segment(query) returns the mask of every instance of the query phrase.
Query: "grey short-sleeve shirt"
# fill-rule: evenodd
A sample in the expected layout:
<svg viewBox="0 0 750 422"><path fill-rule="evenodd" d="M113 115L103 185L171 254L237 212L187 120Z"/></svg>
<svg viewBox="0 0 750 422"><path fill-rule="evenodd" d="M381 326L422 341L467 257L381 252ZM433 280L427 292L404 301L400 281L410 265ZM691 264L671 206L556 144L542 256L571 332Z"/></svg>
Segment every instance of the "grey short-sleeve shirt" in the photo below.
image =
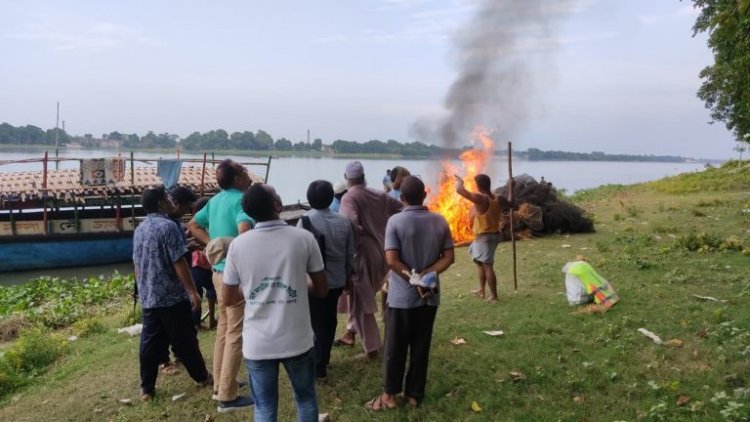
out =
<svg viewBox="0 0 750 422"><path fill-rule="evenodd" d="M448 225L444 217L436 213L430 212L425 206L408 206L400 213L392 216L387 222L384 250L398 250L400 258L408 267L420 272L439 259L442 252L453 248L453 239ZM420 298L416 288L412 286L400 276L390 270L389 275L388 305L393 308L409 309L426 305L433 306L439 306L439 291L429 300Z"/></svg>

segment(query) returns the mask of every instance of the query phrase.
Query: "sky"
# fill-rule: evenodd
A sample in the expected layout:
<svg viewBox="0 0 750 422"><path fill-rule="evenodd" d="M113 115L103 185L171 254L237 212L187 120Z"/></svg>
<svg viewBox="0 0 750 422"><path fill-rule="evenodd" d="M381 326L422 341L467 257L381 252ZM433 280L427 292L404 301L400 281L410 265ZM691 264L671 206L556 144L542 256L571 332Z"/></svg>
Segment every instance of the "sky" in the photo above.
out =
<svg viewBox="0 0 750 422"><path fill-rule="evenodd" d="M444 115L446 94L459 73L462 51L456 46L483 2L478 0L253 1L52 1L0 0L0 122L49 128L55 126L55 105L58 100L69 134L172 132L184 137L193 132L224 128L228 132L263 129L276 138L304 141L308 133L326 143L341 139L364 142L371 139L434 142L414 132L415 122ZM517 48L529 61L523 71L530 88L523 91L524 98L511 97L508 101L523 109L524 118L509 136L516 150L530 148L584 152L669 155L703 158L727 158L735 155L733 138L721 122L711 125L709 112L695 94L700 84L698 73L713 60L704 35L692 36L692 25L697 15L687 0L535 0L545 8L565 8L549 16L543 36L519 34ZM468 143L469 133L455 144Z"/></svg>

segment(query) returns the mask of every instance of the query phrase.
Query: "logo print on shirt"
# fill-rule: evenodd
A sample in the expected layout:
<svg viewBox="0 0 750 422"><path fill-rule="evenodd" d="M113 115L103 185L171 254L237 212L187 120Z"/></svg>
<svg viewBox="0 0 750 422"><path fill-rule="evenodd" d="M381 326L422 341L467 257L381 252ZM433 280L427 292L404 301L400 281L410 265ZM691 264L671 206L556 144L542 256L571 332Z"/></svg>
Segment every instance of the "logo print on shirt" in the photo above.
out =
<svg viewBox="0 0 750 422"><path fill-rule="evenodd" d="M297 290L293 289L287 284L281 281L281 277L265 277L257 287L250 292L247 299L248 303L255 304L285 304L296 303L297 299ZM265 300L257 300L260 293L268 289L269 287L273 289L282 289L287 299Z"/></svg>

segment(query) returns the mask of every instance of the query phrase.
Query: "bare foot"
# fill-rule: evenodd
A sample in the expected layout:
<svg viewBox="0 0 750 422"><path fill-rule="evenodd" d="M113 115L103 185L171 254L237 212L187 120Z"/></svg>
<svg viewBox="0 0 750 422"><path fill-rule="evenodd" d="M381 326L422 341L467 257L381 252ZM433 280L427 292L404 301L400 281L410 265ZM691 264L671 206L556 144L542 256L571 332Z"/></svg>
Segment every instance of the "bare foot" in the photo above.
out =
<svg viewBox="0 0 750 422"><path fill-rule="evenodd" d="M475 289L471 290L471 292L472 294L479 298L484 298L485 296L485 294L483 290L481 289Z"/></svg>
<svg viewBox="0 0 750 422"><path fill-rule="evenodd" d="M497 303L498 301L498 300L497 296L494 296L487 298L487 302L490 303Z"/></svg>

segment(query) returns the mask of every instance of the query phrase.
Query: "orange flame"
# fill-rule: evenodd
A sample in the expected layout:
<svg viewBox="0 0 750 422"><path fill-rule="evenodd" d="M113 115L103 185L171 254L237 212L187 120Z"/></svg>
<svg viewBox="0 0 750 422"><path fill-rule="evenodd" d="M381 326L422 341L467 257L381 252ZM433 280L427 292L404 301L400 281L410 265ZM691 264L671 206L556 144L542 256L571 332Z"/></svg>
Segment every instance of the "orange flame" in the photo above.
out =
<svg viewBox="0 0 750 422"><path fill-rule="evenodd" d="M432 196L428 202L428 209L444 216L449 224L453 237L454 242L458 244L467 243L473 240L474 236L472 228L473 223L472 206L471 202L458 195L455 186L455 176L463 174L465 186L468 190L476 192L475 176L483 171L486 163L492 156L494 141L489 137L489 133L486 129L479 127L472 130L471 139L477 147L464 151L459 157L461 164L460 168L449 161L443 161L439 184L439 189L436 195Z"/></svg>

